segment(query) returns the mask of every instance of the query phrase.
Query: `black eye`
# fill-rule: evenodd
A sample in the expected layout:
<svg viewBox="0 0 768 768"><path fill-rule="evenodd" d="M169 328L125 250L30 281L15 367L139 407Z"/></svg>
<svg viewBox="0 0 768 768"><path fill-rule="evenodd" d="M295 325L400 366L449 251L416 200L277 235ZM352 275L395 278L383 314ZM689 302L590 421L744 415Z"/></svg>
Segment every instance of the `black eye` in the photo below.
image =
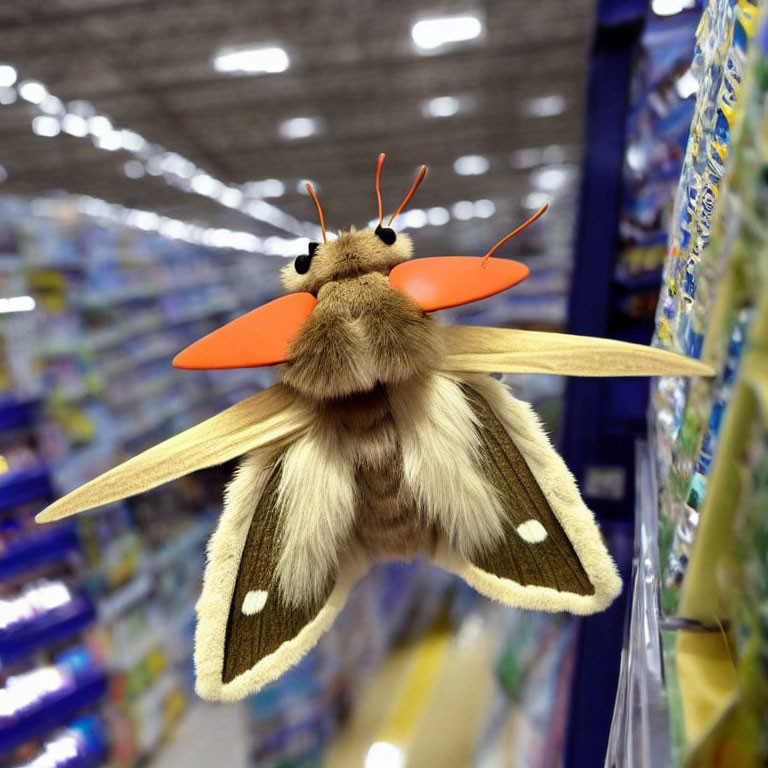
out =
<svg viewBox="0 0 768 768"><path fill-rule="evenodd" d="M380 225L375 228L375 233L384 243L388 245L392 245L396 240L396 234L394 230L390 228L384 228Z"/></svg>
<svg viewBox="0 0 768 768"><path fill-rule="evenodd" d="M308 248L308 254L297 257L294 264L296 272L299 274L303 274L307 273L311 265L311 261L314 256L319 243L315 242L310 242Z"/></svg>

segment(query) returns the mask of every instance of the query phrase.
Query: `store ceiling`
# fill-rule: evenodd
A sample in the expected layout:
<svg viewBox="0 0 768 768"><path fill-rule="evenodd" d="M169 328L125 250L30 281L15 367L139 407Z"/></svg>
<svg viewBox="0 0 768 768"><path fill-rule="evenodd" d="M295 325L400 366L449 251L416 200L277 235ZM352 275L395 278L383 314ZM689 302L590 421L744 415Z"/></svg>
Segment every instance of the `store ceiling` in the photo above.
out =
<svg viewBox="0 0 768 768"><path fill-rule="evenodd" d="M8 0L0 5L0 57L18 70L20 80L37 79L64 102L87 100L115 126L136 131L149 141L179 153L229 185L276 177L286 184L286 195L269 201L302 220L315 220L311 200L296 191L299 178L316 180L330 227L365 224L374 214L373 169L377 152L387 151L384 179L385 207L393 208L403 196L419 163L428 163L431 172L418 194L418 207L448 206L461 199L491 198L502 218L517 217L531 188L531 169L514 168L515 150L556 146L547 157L561 163L577 163L580 155L585 78L593 12L593 0L570 0L565 11L561 0L458 0L439 3L355 0ZM9 173L2 190L33 195L57 188L211 224L259 229L254 221L199 195L185 193L154 175L132 180L124 174L127 152L98 150L88 138L37 136L30 128L38 109L21 100L0 108L0 162ZM422 17L478 11L484 20L484 36L433 55L419 55L411 38L411 24ZM221 47L276 43L287 51L291 65L285 73L236 77L215 72L211 59ZM283 120L303 116L318 117L325 130L305 139L282 138L278 128ZM452 117L425 118L422 102L439 96L457 96L465 106ZM455 158L468 154L486 156L491 166L482 176L460 176L454 170ZM547 118L529 114L530 100L548 96L562 97L565 111ZM500 233L510 222L493 219L493 230Z"/></svg>

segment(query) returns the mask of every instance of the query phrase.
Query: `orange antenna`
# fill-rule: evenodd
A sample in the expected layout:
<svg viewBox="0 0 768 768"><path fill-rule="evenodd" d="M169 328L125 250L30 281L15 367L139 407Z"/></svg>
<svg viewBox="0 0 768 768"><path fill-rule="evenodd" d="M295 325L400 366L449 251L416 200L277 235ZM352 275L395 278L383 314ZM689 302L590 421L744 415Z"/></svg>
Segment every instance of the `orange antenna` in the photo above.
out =
<svg viewBox="0 0 768 768"><path fill-rule="evenodd" d="M422 181L426 173L427 169L427 165L422 165L416 178L410 190L403 201L395 212L393 213L388 222L388 227L392 224L394 220L402 211L410 200Z"/></svg>
<svg viewBox="0 0 768 768"><path fill-rule="evenodd" d="M383 212L381 191L380 184L381 173L384 161L386 156L385 153L380 153L377 160L375 179L375 184L378 206L378 212L379 226L381 226L383 222Z"/></svg>
<svg viewBox="0 0 768 768"><path fill-rule="evenodd" d="M544 214L548 208L548 203L546 203L532 216L525 222L503 238L487 252L483 258L482 264L485 266L488 260L497 249L525 229Z"/></svg>
<svg viewBox="0 0 768 768"><path fill-rule="evenodd" d="M310 183L306 182L306 188L313 200L317 209L318 214L323 237L323 243L327 242L326 231L324 217L322 209L319 201Z"/></svg>

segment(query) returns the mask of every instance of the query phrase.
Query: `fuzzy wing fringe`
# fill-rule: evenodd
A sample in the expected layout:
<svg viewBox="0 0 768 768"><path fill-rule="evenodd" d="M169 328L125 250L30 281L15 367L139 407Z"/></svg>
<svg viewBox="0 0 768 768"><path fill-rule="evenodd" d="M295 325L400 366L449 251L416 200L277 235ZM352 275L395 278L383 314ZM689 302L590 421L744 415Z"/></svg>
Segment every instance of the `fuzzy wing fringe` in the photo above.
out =
<svg viewBox="0 0 768 768"><path fill-rule="evenodd" d="M446 352L444 367L446 371L473 373L540 373L592 377L625 376L714 376L714 369L706 363L658 348L621 341L560 333L485 327L451 326L442 329Z"/></svg>
<svg viewBox="0 0 768 768"><path fill-rule="evenodd" d="M202 468L217 465L257 448L279 443L294 437L308 427L311 419L311 413L287 387L278 384L250 397L214 416L154 446L79 487L53 503L37 515L36 521L40 523L53 521L143 492Z"/></svg>

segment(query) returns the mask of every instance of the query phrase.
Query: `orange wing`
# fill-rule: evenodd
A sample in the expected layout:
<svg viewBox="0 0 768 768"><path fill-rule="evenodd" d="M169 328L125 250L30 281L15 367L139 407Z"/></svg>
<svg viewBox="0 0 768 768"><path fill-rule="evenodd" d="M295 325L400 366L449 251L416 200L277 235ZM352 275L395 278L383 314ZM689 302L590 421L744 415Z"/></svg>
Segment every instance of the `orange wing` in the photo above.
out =
<svg viewBox="0 0 768 768"><path fill-rule="evenodd" d="M222 369L266 366L286 362L290 345L304 321L310 316L317 302L315 297L309 293L303 292L288 295L270 302L219 328L181 351L173 360L174 367L185 369Z"/></svg>
<svg viewBox="0 0 768 768"><path fill-rule="evenodd" d="M425 258L401 263L392 269L389 276L391 286L409 296L425 313L457 306L486 298L505 290L522 281L529 273L528 267L514 260L477 257L455 256Z"/></svg>

